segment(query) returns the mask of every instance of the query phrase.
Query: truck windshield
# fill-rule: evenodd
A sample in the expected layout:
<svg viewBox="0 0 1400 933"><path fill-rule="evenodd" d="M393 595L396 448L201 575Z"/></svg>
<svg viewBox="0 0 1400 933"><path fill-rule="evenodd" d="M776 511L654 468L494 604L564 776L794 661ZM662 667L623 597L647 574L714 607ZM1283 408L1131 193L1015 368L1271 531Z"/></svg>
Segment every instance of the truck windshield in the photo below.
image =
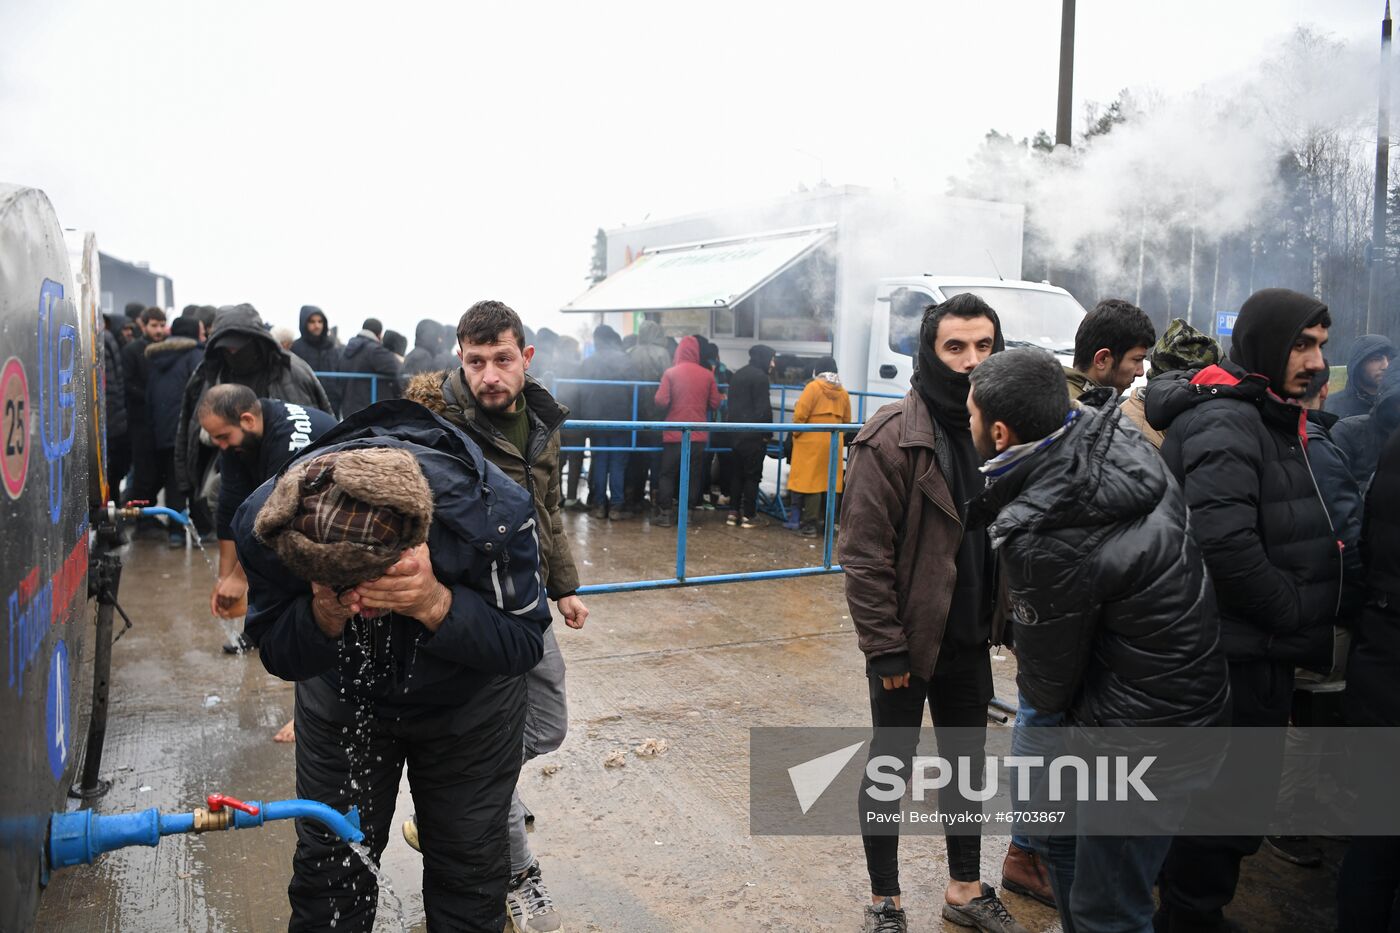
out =
<svg viewBox="0 0 1400 933"><path fill-rule="evenodd" d="M998 313L1007 345L1034 346L1053 352L1073 354L1076 330L1085 312L1075 299L1063 293L1008 287L987 286L965 287L939 286L945 298L964 293L972 293L984 300Z"/></svg>

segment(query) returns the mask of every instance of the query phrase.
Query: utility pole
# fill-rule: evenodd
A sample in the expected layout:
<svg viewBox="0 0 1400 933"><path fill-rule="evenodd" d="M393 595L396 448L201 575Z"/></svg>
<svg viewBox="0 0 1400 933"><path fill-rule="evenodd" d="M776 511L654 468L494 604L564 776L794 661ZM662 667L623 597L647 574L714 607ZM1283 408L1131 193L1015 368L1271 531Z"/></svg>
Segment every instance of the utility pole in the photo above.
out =
<svg viewBox="0 0 1400 933"><path fill-rule="evenodd" d="M1072 128L1071 124L1075 12L1075 0L1063 0L1062 16L1056 133L1055 146L1072 146ZM1389 19L1387 18L1386 34L1388 43L1389 27Z"/></svg>
<svg viewBox="0 0 1400 933"><path fill-rule="evenodd" d="M1392 24L1389 0L1387 0L1381 34L1381 51L1375 185L1373 209L1373 233L1370 252L1369 291L1365 333L1374 333L1382 315L1381 279L1386 247L1386 238L1389 138L1390 54Z"/></svg>

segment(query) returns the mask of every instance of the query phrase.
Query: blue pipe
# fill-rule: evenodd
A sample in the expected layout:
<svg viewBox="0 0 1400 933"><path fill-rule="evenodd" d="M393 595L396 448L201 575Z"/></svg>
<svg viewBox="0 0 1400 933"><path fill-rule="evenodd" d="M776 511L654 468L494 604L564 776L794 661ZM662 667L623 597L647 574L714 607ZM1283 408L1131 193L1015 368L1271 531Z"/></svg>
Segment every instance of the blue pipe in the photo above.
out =
<svg viewBox="0 0 1400 933"><path fill-rule="evenodd" d="M719 574L685 578L659 579L585 585L578 588L578 595L590 595L642 591L703 585L714 585L842 573L843 569L838 563L828 567L808 567L761 571Z"/></svg>
<svg viewBox="0 0 1400 933"><path fill-rule="evenodd" d="M188 513L176 511L167 507L159 506L140 507L140 515L150 517L163 515L183 525L189 525L190 521Z"/></svg>
<svg viewBox="0 0 1400 933"><path fill-rule="evenodd" d="M195 832L195 813L161 814L155 807L135 813L97 814L89 809L65 813L56 813L50 818L49 863L53 870L80 864L90 864L105 852L134 845L156 846L162 836ZM257 810L256 815L233 809L232 828L242 829L260 826L267 820L306 818L315 820L347 842L361 842L364 838L357 809L353 807L345 815L317 801L293 799L262 804L256 801L247 802L248 806Z"/></svg>

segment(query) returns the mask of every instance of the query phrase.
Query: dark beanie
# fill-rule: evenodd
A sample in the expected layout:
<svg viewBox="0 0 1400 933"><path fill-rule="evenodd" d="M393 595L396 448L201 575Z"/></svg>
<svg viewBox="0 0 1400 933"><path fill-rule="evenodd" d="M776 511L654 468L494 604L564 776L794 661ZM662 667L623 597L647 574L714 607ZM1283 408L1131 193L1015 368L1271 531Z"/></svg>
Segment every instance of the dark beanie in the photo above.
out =
<svg viewBox="0 0 1400 933"><path fill-rule="evenodd" d="M199 338L200 322L195 316L183 316L171 322L169 332L171 337L183 337L197 340Z"/></svg>
<svg viewBox="0 0 1400 933"><path fill-rule="evenodd" d="M1325 304L1313 297L1283 288L1269 288L1255 292L1242 305L1234 326L1229 358L1248 372L1265 376L1275 390L1284 384L1293 343L1304 328L1320 322L1329 310Z"/></svg>

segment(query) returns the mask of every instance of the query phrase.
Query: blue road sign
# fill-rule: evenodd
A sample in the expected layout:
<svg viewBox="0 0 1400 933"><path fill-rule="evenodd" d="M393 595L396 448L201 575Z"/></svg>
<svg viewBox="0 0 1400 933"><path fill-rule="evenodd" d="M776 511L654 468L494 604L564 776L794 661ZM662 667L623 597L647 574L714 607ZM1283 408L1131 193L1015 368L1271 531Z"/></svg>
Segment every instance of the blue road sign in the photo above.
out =
<svg viewBox="0 0 1400 933"><path fill-rule="evenodd" d="M1236 319L1238 316L1238 312L1216 312L1216 332L1218 336L1228 336L1232 335Z"/></svg>

